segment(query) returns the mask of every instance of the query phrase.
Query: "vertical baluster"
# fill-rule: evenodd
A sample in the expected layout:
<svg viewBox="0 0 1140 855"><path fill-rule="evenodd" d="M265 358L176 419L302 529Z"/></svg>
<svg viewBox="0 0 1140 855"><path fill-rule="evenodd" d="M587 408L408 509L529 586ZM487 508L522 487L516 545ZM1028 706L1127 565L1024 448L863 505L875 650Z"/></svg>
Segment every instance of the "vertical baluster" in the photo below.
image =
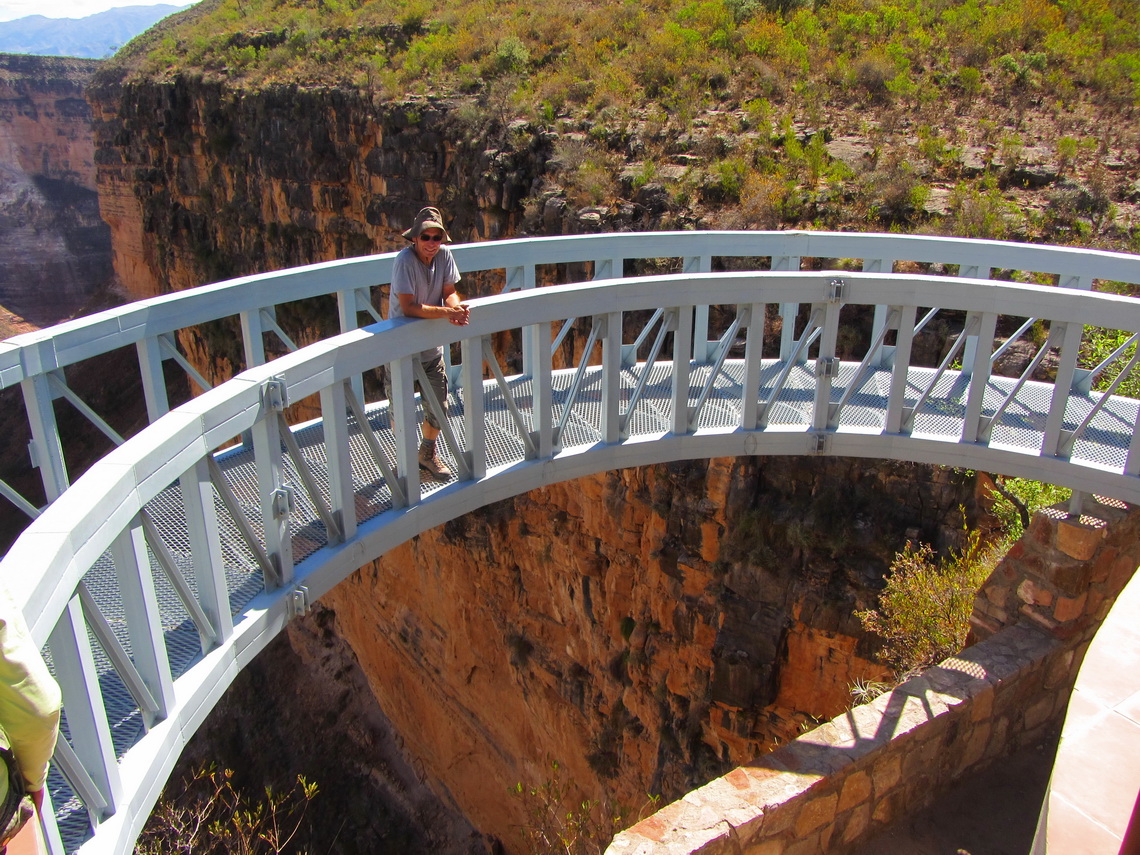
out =
<svg viewBox="0 0 1140 855"><path fill-rule="evenodd" d="M709 340L709 328L710 306L706 304L702 304L695 307L693 327L693 358L697 364L706 364L709 360L716 342ZM683 260L683 272L697 276L711 272L712 264L712 257L708 255L686 257Z"/></svg>
<svg viewBox="0 0 1140 855"><path fill-rule="evenodd" d="M917 313L917 306L900 306L899 311L899 324L894 351L890 388L884 423L884 432L888 434L897 434L901 432L901 428L907 389L907 379Z"/></svg>
<svg viewBox="0 0 1140 855"><path fill-rule="evenodd" d="M37 374L20 382L31 430L32 442L30 447L33 463L39 470L48 503L58 498L69 486L68 474L58 430L53 403L54 397L46 374Z"/></svg>
<svg viewBox="0 0 1140 855"><path fill-rule="evenodd" d="M827 429L832 385L838 363L836 355L837 335L842 304L837 298L825 304L821 335L816 365L816 385L812 424L815 431L823 431Z"/></svg>
<svg viewBox="0 0 1140 855"><path fill-rule="evenodd" d="M487 469L487 455L484 390L483 382L483 337L465 338L461 343L463 380L462 393L467 462L472 474L472 478L477 481L485 477Z"/></svg>
<svg viewBox="0 0 1140 855"><path fill-rule="evenodd" d="M283 379L275 378L266 382L261 388L261 412L251 431L256 468L266 550L278 576L277 580L265 579L267 590L278 586L287 587L293 578L293 558L289 520L293 504L292 489L285 481L283 452L277 415L287 404L285 385Z"/></svg>
<svg viewBox="0 0 1140 855"><path fill-rule="evenodd" d="M105 807L94 812L93 820L100 821L114 813L122 797L122 785L97 673L79 600L75 596L65 608L48 640L57 681L61 687L73 751L105 803Z"/></svg>
<svg viewBox="0 0 1140 855"><path fill-rule="evenodd" d="M1079 346L1084 330L1083 325L1073 322L1064 322L1062 326L1062 339L1059 350L1058 362L1053 394L1049 413L1047 417L1042 450L1042 456L1054 456L1058 453L1065 412L1070 395L1072 394L1079 356ZM1071 276L1059 278L1058 286L1090 291L1093 283L1091 276ZM1052 327L1060 322L1054 321Z"/></svg>
<svg viewBox="0 0 1140 855"><path fill-rule="evenodd" d="M356 503L352 477L351 450L348 432L346 391L344 382L335 382L320 390L320 396L329 479L330 510L340 530L342 541L350 540L355 536L357 525Z"/></svg>
<svg viewBox="0 0 1140 855"><path fill-rule="evenodd" d="M134 664L158 708L153 718L144 710L143 715L148 727L165 718L174 700L172 682L160 614L154 587L150 561L140 519L136 517L112 544L111 550L123 605Z"/></svg>
<svg viewBox="0 0 1140 855"><path fill-rule="evenodd" d="M799 306L798 302L782 303L780 309L782 320L780 355L781 362L790 359L796 343L795 327ZM801 258L793 256L772 256L772 271L792 271L799 270Z"/></svg>
<svg viewBox="0 0 1140 855"><path fill-rule="evenodd" d="M977 334L968 341L966 350L973 367L970 373L970 382L962 430L962 442L977 443L980 427L980 418L984 401L984 397L990 376L990 357L994 348L994 339L996 331L997 313L986 312L981 315Z"/></svg>
<svg viewBox="0 0 1140 855"><path fill-rule="evenodd" d="M1067 405L1072 392L1079 354L1080 343L1083 333L1083 324L1075 322L1066 322L1061 325L1061 337L1058 364L1049 411L1046 420L1041 456L1058 456Z"/></svg>
<svg viewBox="0 0 1140 855"><path fill-rule="evenodd" d="M966 374L973 374L975 354L977 347L977 341L975 337L970 337L963 351L961 373ZM990 278L992 272L991 268L972 264L961 264L959 272L960 277L986 279Z"/></svg>
<svg viewBox="0 0 1140 855"><path fill-rule="evenodd" d="M750 307L750 315L747 331L744 384L742 390L741 427L745 430L755 430L757 426L757 419L759 407L759 392L762 367L763 338L765 325L766 303L753 303Z"/></svg>
<svg viewBox="0 0 1140 855"><path fill-rule="evenodd" d="M362 299L366 304L370 302L371 297L368 288L357 288L348 290L341 290L336 292L339 329L341 334L359 328L358 316ZM354 375L350 381L350 387L359 401L364 401L363 384L363 379L361 375Z"/></svg>
<svg viewBox="0 0 1140 855"><path fill-rule="evenodd" d="M623 276L624 259L620 257L610 257L612 258L598 259L594 260L594 274L591 279L595 281L605 279L617 279Z"/></svg>
<svg viewBox="0 0 1140 855"><path fill-rule="evenodd" d="M358 328L357 295L356 289L336 290L335 295L337 303L338 325L339 329L342 334Z"/></svg>
<svg viewBox="0 0 1140 855"><path fill-rule="evenodd" d="M198 601L214 630L215 644L221 645L233 634L233 622L228 597L228 590L213 488L207 461L202 458L180 478L180 485L187 521L187 531L192 549L193 572L197 587Z"/></svg>
<svg viewBox="0 0 1140 855"><path fill-rule="evenodd" d="M622 315L619 311L604 315L605 329L602 338L602 346L601 433L603 442L612 444L620 441L621 358L622 330Z"/></svg>
<svg viewBox="0 0 1140 855"><path fill-rule="evenodd" d="M243 339L243 351L247 369L251 367L262 365L266 362L264 343L264 327L259 308L240 313L240 321Z"/></svg>
<svg viewBox="0 0 1140 855"><path fill-rule="evenodd" d="M689 414L689 389L691 368L690 363L690 350L692 341L694 306L682 306L677 309L678 320L673 340L673 386L671 392L672 422L672 433L679 435L688 434Z"/></svg>
<svg viewBox="0 0 1140 855"><path fill-rule="evenodd" d="M411 360L417 357L413 356L401 359L390 364L392 399L389 403L391 423L395 435L397 468L403 480L408 506L418 504L421 497L421 486L418 463L418 444L417 427L414 397L414 373Z"/></svg>
<svg viewBox="0 0 1140 855"><path fill-rule="evenodd" d="M514 291L523 290L534 287L534 270L533 265L517 265L505 268L505 281L502 293L506 293ZM530 280L528 285L528 270Z"/></svg>
<svg viewBox="0 0 1140 855"><path fill-rule="evenodd" d="M894 258L864 258L862 270L868 273L893 273ZM871 335L871 340L876 341L887 321L890 307L883 305L876 305L874 313ZM881 368L886 366L885 360L888 348L882 347L877 358L872 364L876 367Z"/></svg>
<svg viewBox="0 0 1140 855"><path fill-rule="evenodd" d="M534 263L507 269L507 290L533 290L536 286L536 271ZM522 340L523 373L531 377L536 377L536 371L534 367L540 359L539 350L544 349L549 352L550 347L548 338L544 345L536 345L534 339L523 330ZM477 354L481 371L482 365L481 354Z"/></svg>
<svg viewBox="0 0 1140 855"><path fill-rule="evenodd" d="M169 400L165 383L163 367L164 360L158 338L153 335L135 343L140 367L145 402L147 407L148 420L151 424L169 411Z"/></svg>
<svg viewBox="0 0 1140 855"><path fill-rule="evenodd" d="M532 358L528 373L531 378L532 398L532 424L534 428L532 434L540 459L548 459L554 454L553 437L554 418L553 412L551 333L549 322L522 328L524 344L532 354Z"/></svg>
<svg viewBox="0 0 1140 855"><path fill-rule="evenodd" d="M988 279L992 277L992 268L982 266L968 262L962 262L959 265L958 277L963 278Z"/></svg>

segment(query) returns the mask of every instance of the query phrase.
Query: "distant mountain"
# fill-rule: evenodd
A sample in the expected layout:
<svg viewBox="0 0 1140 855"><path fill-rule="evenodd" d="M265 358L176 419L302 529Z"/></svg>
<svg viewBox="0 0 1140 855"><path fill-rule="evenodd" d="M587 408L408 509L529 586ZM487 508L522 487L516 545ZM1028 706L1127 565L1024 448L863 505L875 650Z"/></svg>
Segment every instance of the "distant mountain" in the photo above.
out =
<svg viewBox="0 0 1140 855"><path fill-rule="evenodd" d="M90 58L100 59L110 56L130 40L167 16L185 7L180 5L149 5L120 7L78 19L62 18L47 18L40 14L0 23L0 53L28 54Z"/></svg>

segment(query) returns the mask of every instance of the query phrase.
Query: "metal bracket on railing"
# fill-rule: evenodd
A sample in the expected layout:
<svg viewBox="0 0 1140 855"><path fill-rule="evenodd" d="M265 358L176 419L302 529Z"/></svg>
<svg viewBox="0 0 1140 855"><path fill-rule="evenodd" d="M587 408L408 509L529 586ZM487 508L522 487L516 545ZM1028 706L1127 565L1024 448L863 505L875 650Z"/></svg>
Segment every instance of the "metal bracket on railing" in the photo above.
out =
<svg viewBox="0 0 1140 855"><path fill-rule="evenodd" d="M272 492L272 511L275 519L280 519L289 515L295 508L295 497L293 489L290 485L283 485Z"/></svg>
<svg viewBox="0 0 1140 855"><path fill-rule="evenodd" d="M828 450L830 438L830 434L822 433L818 433L809 435L813 448L814 454L825 454Z"/></svg>
<svg viewBox="0 0 1140 855"><path fill-rule="evenodd" d="M311 603L309 597L309 589L303 585L298 585L289 593L290 614L294 617L299 617L308 613L311 609Z"/></svg>
<svg viewBox="0 0 1140 855"><path fill-rule="evenodd" d="M838 303L843 302L847 285L845 281L840 279L832 279L829 284L828 298L828 302L833 303Z"/></svg>
<svg viewBox="0 0 1140 855"><path fill-rule="evenodd" d="M816 377L823 379L835 379L839 377L840 360L835 357L820 357L816 363Z"/></svg>
<svg viewBox="0 0 1140 855"><path fill-rule="evenodd" d="M277 376L265 381L260 390L260 399L263 410L280 412L288 405L288 395L286 383L283 376Z"/></svg>

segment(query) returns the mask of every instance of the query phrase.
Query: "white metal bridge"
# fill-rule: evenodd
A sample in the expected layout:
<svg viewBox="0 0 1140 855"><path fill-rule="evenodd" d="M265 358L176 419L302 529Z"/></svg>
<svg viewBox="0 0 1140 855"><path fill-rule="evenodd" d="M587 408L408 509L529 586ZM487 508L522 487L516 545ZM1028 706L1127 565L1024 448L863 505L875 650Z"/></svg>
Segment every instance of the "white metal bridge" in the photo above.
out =
<svg viewBox="0 0 1140 855"><path fill-rule="evenodd" d="M475 300L467 328L436 321L382 321L372 308L371 290L389 282L393 254L346 260L224 282L127 306L0 344L0 387L20 387L48 503L43 509L0 481L0 495L34 519L0 566L65 692L65 728L54 759L49 830L53 852L128 852L184 745L238 672L298 613L360 566L416 534L475 508L543 485L613 468L710 456L823 454L897 459L972 468L1039 479L1131 502L1140 502L1139 402L1116 394L1139 360L1140 300L1091 290L1095 282L1140 284L1140 257L1086 250L955 239L852 234L691 232L531 239L454 247L461 270L497 280L499 293ZM126 441L68 385L68 370L103 353L135 347L151 426ZM180 349L179 331L222 318L241 328L245 372L171 410L163 365L180 365L203 389L209 386ZM57 406L75 406L118 446L71 484L57 424ZM278 318L289 303L334 296L341 334L300 349ZM442 445L457 476L444 485L419 481L417 420L425 407L446 408ZM414 399L415 357L428 342L454 347L453 391L447 402ZM361 377L381 365L392 371L395 401L366 402ZM322 418L298 426L285 421L286 407L307 398ZM1028 362L1015 376L999 376L995 367L1019 347ZM626 266L641 258L669 274L625 277ZM1099 328L1116 344L1094 355L1090 332ZM491 341L516 344L517 356L505 365ZM268 362L265 343L276 339L288 353ZM535 287L579 272L587 281Z"/></svg>

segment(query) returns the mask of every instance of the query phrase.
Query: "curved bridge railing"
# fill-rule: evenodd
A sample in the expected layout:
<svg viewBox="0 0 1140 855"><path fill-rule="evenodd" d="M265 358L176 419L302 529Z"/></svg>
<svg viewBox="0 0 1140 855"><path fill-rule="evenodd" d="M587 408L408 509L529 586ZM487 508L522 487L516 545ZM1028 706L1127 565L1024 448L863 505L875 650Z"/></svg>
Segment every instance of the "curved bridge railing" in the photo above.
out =
<svg viewBox="0 0 1140 855"><path fill-rule="evenodd" d="M487 503L591 472L673 459L749 454L825 454L885 457L975 468L1035 478L1133 502L1140 501L1137 401L1114 394L1139 360L1140 302L1120 296L962 276L826 271L709 272L713 259L768 247L766 267L798 267L799 257L858 258L856 250L883 250L863 267L885 267L903 251L930 260L973 254L975 274L997 267L1046 273L1089 287L1095 278L1140 283L1140 258L1003 244L843 235L753 236L712 233L551 240L459 248L468 270L547 248L551 264L588 257L595 240L613 259L596 265L603 277L633 256L680 258L688 272L508 291L474 301L470 327L423 321L387 321L347 332L260 365L176 408L107 455L42 511L0 565L64 689L66 726L54 764L69 785L51 793L64 835L50 828L54 852L72 849L95 826L83 852L128 852L184 744L240 669L294 616L356 569L416 534ZM47 428L34 391L63 383L53 372L112 343L136 345L145 371L148 351L172 350L171 332L239 307L252 336L283 299L317 294L334 282L355 299L391 262L383 257L313 267L201 289L204 294L160 299L6 345L41 432ZM413 399L414 361L426 338L455 349L457 389L446 404L444 440L457 477L446 485L420 483L415 460L418 411L445 403ZM396 401L366 404L360 377L382 365L392 372ZM1082 367L1082 342L1089 329L1108 329L1120 344L1097 363ZM289 404L312 400L322 418L294 427L284 417ZM1012 347L1030 341L1025 367L1013 377L996 371ZM523 371L510 369L490 344L505 339L518 343ZM157 375L146 385L153 413L163 397ZM536 282L542 264L535 260L515 269ZM775 256L777 242L801 255ZM572 329L575 353L564 353Z"/></svg>

